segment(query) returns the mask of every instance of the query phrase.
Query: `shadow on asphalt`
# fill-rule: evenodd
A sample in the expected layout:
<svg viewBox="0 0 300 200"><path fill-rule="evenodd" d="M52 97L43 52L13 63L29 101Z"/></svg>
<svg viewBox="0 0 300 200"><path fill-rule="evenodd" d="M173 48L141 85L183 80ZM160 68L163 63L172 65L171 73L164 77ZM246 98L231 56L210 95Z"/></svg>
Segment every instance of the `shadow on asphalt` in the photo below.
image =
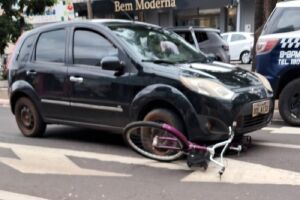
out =
<svg viewBox="0 0 300 200"><path fill-rule="evenodd" d="M106 131L101 130L97 130L85 128L72 127L64 126L53 127L49 126L47 129L46 133L43 138L57 139L61 140L76 141L90 143L100 144L111 145L121 146L125 146L125 143L121 134L118 134Z"/></svg>

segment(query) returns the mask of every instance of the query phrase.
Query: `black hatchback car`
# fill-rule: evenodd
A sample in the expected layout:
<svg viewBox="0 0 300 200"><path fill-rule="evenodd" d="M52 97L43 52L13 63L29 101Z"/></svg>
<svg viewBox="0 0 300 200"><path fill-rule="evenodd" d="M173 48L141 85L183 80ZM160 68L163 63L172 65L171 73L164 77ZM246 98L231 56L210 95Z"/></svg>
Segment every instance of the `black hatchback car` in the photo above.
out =
<svg viewBox="0 0 300 200"><path fill-rule="evenodd" d="M200 53L182 38L173 32L154 25L138 22L118 20L99 20L91 21L62 23L44 26L28 32L20 37L9 68L9 87L11 108L21 132L26 136L30 137L43 135L47 124L64 124L104 129L121 132L124 126L133 121L142 120L165 122L171 124L184 132L192 141L214 141L227 137L228 126L237 121L237 134L241 135L261 128L267 125L272 116L273 110L272 91L266 80L261 76L231 65L209 60L204 54Z"/></svg>

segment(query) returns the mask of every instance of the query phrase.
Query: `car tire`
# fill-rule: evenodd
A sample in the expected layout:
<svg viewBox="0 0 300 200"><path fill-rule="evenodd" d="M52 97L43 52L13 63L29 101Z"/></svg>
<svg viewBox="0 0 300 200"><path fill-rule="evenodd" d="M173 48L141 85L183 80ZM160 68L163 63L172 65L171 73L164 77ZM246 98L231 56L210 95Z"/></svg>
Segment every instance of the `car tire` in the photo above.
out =
<svg viewBox="0 0 300 200"><path fill-rule="evenodd" d="M243 51L240 56L240 60L242 64L249 64L251 61L251 55L250 51Z"/></svg>
<svg viewBox="0 0 300 200"><path fill-rule="evenodd" d="M183 124L181 120L178 115L174 113L174 112L167 109L163 109L163 108L161 109L155 109L146 114L143 120L146 121L150 121L166 123L172 126L181 131L183 131Z"/></svg>
<svg viewBox="0 0 300 200"><path fill-rule="evenodd" d="M296 79L288 84L286 86L281 93L279 99L279 110L280 114L284 121L291 125L296 126L300 126L300 79Z"/></svg>
<svg viewBox="0 0 300 200"><path fill-rule="evenodd" d="M27 137L42 137L46 129L46 125L41 116L36 108L36 107L30 99L26 97L21 97L21 98L17 100L14 110L16 122L23 135Z"/></svg>
<svg viewBox="0 0 300 200"><path fill-rule="evenodd" d="M184 130L182 121L177 114L167 109L155 109L151 111L144 117L144 121L151 121L163 123L166 123L174 127L178 130L182 132ZM171 153L172 153L176 154L172 160L176 160L181 158L185 155L184 154L183 152L175 152L165 151L163 150L161 151L153 148L152 147L152 145L150 145L147 143L144 144L144 148L148 149L152 148L152 152L153 153L161 156L168 155ZM153 135L146 134L142 136L142 141L151 141L151 140L153 137Z"/></svg>

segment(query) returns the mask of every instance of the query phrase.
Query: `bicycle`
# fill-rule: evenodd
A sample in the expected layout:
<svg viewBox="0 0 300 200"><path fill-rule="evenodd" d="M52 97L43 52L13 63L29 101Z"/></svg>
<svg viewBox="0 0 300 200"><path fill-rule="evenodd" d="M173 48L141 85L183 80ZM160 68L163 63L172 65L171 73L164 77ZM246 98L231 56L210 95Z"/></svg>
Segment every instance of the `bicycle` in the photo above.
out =
<svg viewBox="0 0 300 200"><path fill-rule="evenodd" d="M124 137L126 142L133 150L142 155L148 158L160 161L167 162L173 161L179 159L185 154L187 155L187 165L190 167L195 166L199 166L206 170L208 166L208 162L210 161L221 167L219 171L219 175L222 176L225 170L224 159L224 154L227 149L232 142L234 137L234 131L232 127L235 127L235 123L229 127L228 139L224 141L215 144L211 146L204 146L196 144L188 140L185 135L175 128L167 124L163 123L151 122L147 121L140 121L131 123L125 127L124 132ZM221 147L223 148L220 154L220 161L218 161L214 158L216 150ZM239 152L242 150L242 145L235 146L237 147L231 146L230 149Z"/></svg>

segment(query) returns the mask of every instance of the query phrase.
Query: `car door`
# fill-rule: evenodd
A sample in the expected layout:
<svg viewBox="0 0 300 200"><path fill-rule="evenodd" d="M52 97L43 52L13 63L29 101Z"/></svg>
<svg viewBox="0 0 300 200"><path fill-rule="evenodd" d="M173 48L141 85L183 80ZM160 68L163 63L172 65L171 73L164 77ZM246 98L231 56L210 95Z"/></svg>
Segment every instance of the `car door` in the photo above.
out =
<svg viewBox="0 0 300 200"><path fill-rule="evenodd" d="M69 95L67 85L67 67L65 63L66 53L66 42L67 30L64 28L56 28L58 29L45 31L40 33L37 37L37 42L33 51L32 61L28 63L23 63L21 67L27 71L25 71L26 77L26 81L31 84L40 99L41 103L42 111L44 117L48 118L57 119L61 119L65 118L68 114L69 100ZM25 41L23 45L34 45L31 43ZM18 59L22 60L23 55ZM28 38L29 41L33 38Z"/></svg>
<svg viewBox="0 0 300 200"><path fill-rule="evenodd" d="M247 42L246 37L241 34L234 33L233 35L232 33L229 44L229 48L231 59L232 60L239 60L244 47Z"/></svg>
<svg viewBox="0 0 300 200"><path fill-rule="evenodd" d="M128 102L124 100L127 94L125 84L127 86L129 73L118 74L116 71L101 69L101 60L105 57L120 57L120 50L114 46L109 39L100 32L92 28L81 27L77 27L73 30L72 53L72 64L68 71L68 74L71 87L71 100L72 120L82 123L90 123L100 125L107 125L123 127L127 123L129 119L127 110L128 106Z"/></svg>

